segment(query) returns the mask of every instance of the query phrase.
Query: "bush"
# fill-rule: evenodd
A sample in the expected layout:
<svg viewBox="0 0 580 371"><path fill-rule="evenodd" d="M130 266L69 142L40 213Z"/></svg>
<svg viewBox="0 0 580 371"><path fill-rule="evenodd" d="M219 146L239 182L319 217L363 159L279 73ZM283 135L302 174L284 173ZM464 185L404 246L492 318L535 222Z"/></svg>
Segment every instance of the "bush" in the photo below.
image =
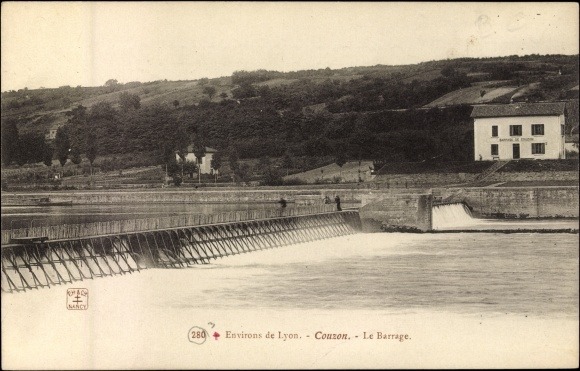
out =
<svg viewBox="0 0 580 371"><path fill-rule="evenodd" d="M283 181L283 184L286 185L290 186L295 185L304 185L308 184L307 182L298 178L291 178Z"/></svg>

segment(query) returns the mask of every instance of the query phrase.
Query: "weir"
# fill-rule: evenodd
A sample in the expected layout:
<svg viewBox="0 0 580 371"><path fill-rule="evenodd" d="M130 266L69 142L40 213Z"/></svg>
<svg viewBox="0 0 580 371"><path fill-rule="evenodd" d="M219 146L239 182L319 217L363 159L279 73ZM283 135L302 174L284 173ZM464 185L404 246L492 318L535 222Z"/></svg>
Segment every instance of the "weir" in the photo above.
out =
<svg viewBox="0 0 580 371"><path fill-rule="evenodd" d="M44 238L26 237L13 239L12 243L2 246L1 290L5 292L19 292L100 277L128 274L151 268L183 268L208 263L213 259L265 249L356 233L362 228L357 210L347 210L339 212L326 212L307 215L290 216L189 226L143 231L136 231L95 236L48 240Z"/></svg>
<svg viewBox="0 0 580 371"><path fill-rule="evenodd" d="M474 219L470 210L466 204L462 203L445 203L441 204L434 204L432 210L432 229L437 230L452 227L473 225L478 223Z"/></svg>

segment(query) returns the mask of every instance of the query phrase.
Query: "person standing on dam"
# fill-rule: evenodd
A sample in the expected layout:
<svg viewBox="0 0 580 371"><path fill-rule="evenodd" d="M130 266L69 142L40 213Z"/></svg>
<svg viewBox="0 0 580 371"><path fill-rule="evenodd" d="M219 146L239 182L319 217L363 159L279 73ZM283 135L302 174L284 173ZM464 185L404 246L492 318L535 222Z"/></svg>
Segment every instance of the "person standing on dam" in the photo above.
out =
<svg viewBox="0 0 580 371"><path fill-rule="evenodd" d="M280 204L281 208L279 212L279 216L283 216L284 212L285 209L287 205L287 202L282 196L278 202Z"/></svg>
<svg viewBox="0 0 580 371"><path fill-rule="evenodd" d="M336 194L335 200L337 208L337 211L342 211L341 206L341 201L339 196L337 195Z"/></svg>
<svg viewBox="0 0 580 371"><path fill-rule="evenodd" d="M281 198L279 202L281 206L282 209L286 208L287 204L287 201L283 198Z"/></svg>

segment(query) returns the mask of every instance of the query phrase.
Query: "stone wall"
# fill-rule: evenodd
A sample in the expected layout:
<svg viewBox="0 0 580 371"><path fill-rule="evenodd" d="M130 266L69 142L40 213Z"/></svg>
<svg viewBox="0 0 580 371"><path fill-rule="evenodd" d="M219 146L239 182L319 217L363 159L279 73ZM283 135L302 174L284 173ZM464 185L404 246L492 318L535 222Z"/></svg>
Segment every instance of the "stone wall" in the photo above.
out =
<svg viewBox="0 0 580 371"><path fill-rule="evenodd" d="M436 185L442 186L452 184L459 184L474 181L478 174L462 173L424 173L422 174L392 174L380 175L375 178L374 182L379 184L379 188L396 187L405 187L406 184L409 187L438 186Z"/></svg>
<svg viewBox="0 0 580 371"><path fill-rule="evenodd" d="M11 205L41 198L49 198L51 202L60 202L72 200L74 204L114 204L137 203L259 203L278 202L282 197L290 203L307 204L317 204L322 203L327 195L333 202L336 195L340 196L342 203L360 203L364 195L380 194L425 193L427 189L392 189L388 190L364 189L292 189L276 188L274 189L252 189L248 190L242 189L216 190L170 190L166 189L150 190L121 190L99 191L59 191L37 192L2 192L1 199L3 205Z"/></svg>
<svg viewBox="0 0 580 371"><path fill-rule="evenodd" d="M561 180L559 181L568 180L574 180L578 181L579 177L578 171L564 171L542 172L512 172L508 173L499 171L484 179L487 181L508 182L506 181L546 181Z"/></svg>
<svg viewBox="0 0 580 371"><path fill-rule="evenodd" d="M178 191L169 190L147 191L127 190L105 191L83 191L69 192L59 191L51 192L17 193L2 192L2 205L25 204L40 198L49 198L51 202L73 201L74 204L119 204L142 203L259 203L278 202L282 197L289 202L296 202L300 204L321 204L327 195L334 203L334 196L339 195L343 203L360 203L361 195L374 191L366 190L324 189L307 190L285 189L265 190L200 190Z"/></svg>
<svg viewBox="0 0 580 371"><path fill-rule="evenodd" d="M427 231L431 230L431 220L432 198L430 194L400 194L376 193L378 194L367 195L363 197L362 204L359 213L362 225L363 231Z"/></svg>
<svg viewBox="0 0 580 371"><path fill-rule="evenodd" d="M544 218L579 217L579 187L528 187L508 188L494 187L492 188L461 188L433 189L433 195L436 202L463 202L467 203L476 217L493 218Z"/></svg>

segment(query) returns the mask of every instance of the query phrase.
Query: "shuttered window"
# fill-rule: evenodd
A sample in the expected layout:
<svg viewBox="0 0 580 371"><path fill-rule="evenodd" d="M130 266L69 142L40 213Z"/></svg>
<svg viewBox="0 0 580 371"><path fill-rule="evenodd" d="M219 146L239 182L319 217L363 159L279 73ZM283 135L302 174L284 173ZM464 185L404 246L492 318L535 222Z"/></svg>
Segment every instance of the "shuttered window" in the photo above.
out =
<svg viewBox="0 0 580 371"><path fill-rule="evenodd" d="M532 135L544 135L544 125L542 124L532 124L531 128L532 130Z"/></svg>
<svg viewBox="0 0 580 371"><path fill-rule="evenodd" d="M510 136L521 136L522 134L522 125L510 125Z"/></svg>
<svg viewBox="0 0 580 371"><path fill-rule="evenodd" d="M533 143L531 144L532 148L532 154L545 154L545 143Z"/></svg>

